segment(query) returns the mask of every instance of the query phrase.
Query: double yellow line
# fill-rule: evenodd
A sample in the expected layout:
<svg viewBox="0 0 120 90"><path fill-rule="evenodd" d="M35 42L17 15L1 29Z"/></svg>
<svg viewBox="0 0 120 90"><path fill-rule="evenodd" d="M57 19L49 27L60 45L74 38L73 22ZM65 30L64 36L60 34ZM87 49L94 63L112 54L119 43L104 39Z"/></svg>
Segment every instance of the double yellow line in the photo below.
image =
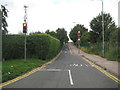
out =
<svg viewBox="0 0 120 90"><path fill-rule="evenodd" d="M0 83L0 87L2 87L10 84L15 82L28 76L40 70L45 67L47 67L45 66L51 63L57 59L61 53L62 51L57 55L57 56L50 61L42 65L42 66L35 69L23 75L9 81L5 82L1 84Z"/></svg>
<svg viewBox="0 0 120 90"><path fill-rule="evenodd" d="M119 79L116 77L112 75L100 67L96 65L87 59L81 56L81 57L91 65L95 65L93 66L100 71L113 80L119 84L120 84L120 79Z"/></svg>

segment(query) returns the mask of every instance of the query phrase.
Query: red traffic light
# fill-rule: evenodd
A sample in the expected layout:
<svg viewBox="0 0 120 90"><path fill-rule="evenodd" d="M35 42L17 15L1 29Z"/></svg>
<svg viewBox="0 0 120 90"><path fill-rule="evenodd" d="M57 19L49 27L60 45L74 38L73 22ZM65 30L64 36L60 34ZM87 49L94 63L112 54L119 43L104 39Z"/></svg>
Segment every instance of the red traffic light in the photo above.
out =
<svg viewBox="0 0 120 90"><path fill-rule="evenodd" d="M78 38L78 42L80 42L80 38Z"/></svg>
<svg viewBox="0 0 120 90"><path fill-rule="evenodd" d="M80 30L79 29L78 34L80 34Z"/></svg>

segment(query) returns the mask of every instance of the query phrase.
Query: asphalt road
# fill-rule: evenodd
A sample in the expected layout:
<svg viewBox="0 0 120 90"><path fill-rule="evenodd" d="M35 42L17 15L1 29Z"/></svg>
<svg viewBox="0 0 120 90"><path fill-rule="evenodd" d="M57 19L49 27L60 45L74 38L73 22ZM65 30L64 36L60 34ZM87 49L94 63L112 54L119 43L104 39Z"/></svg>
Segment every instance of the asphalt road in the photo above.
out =
<svg viewBox="0 0 120 90"><path fill-rule="evenodd" d="M39 71L34 73L29 76L15 82L3 87L4 88L118 88L118 84L110 78L108 77L98 70L93 66L92 66L87 62L80 57L78 56L72 55L69 50L69 47L66 45L63 50L61 54L57 60L56 60L52 63L48 65L44 68L40 70Z"/></svg>

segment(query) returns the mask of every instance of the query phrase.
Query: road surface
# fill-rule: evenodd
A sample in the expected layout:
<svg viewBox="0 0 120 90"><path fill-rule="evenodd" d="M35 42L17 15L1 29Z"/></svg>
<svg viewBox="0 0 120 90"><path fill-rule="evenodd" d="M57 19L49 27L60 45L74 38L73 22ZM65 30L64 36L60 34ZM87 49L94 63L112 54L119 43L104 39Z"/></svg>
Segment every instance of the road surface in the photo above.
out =
<svg viewBox="0 0 120 90"><path fill-rule="evenodd" d="M47 65L42 69L34 73L29 76L15 82L3 87L4 88L118 88L118 83L117 83L110 78L105 75L94 67L84 60L79 56L72 55L70 52L70 50L69 46L65 45L62 52L57 60L56 60L50 64Z"/></svg>

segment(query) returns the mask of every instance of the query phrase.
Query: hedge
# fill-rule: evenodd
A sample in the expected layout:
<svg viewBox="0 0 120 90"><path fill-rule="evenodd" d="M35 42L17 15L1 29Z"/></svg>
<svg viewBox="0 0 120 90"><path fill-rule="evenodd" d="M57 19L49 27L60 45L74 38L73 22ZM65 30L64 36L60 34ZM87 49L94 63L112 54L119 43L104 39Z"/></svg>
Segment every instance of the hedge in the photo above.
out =
<svg viewBox="0 0 120 90"><path fill-rule="evenodd" d="M54 56L58 54L61 48L60 41L57 39L47 34L35 34L31 35L27 35L26 39L27 38L26 44L27 46L27 58L38 58L44 60L53 58ZM20 59L24 58L24 35L4 35L3 38L3 42L2 44L3 48L2 53L3 51L2 55L3 53L3 59L7 60L12 59Z"/></svg>

